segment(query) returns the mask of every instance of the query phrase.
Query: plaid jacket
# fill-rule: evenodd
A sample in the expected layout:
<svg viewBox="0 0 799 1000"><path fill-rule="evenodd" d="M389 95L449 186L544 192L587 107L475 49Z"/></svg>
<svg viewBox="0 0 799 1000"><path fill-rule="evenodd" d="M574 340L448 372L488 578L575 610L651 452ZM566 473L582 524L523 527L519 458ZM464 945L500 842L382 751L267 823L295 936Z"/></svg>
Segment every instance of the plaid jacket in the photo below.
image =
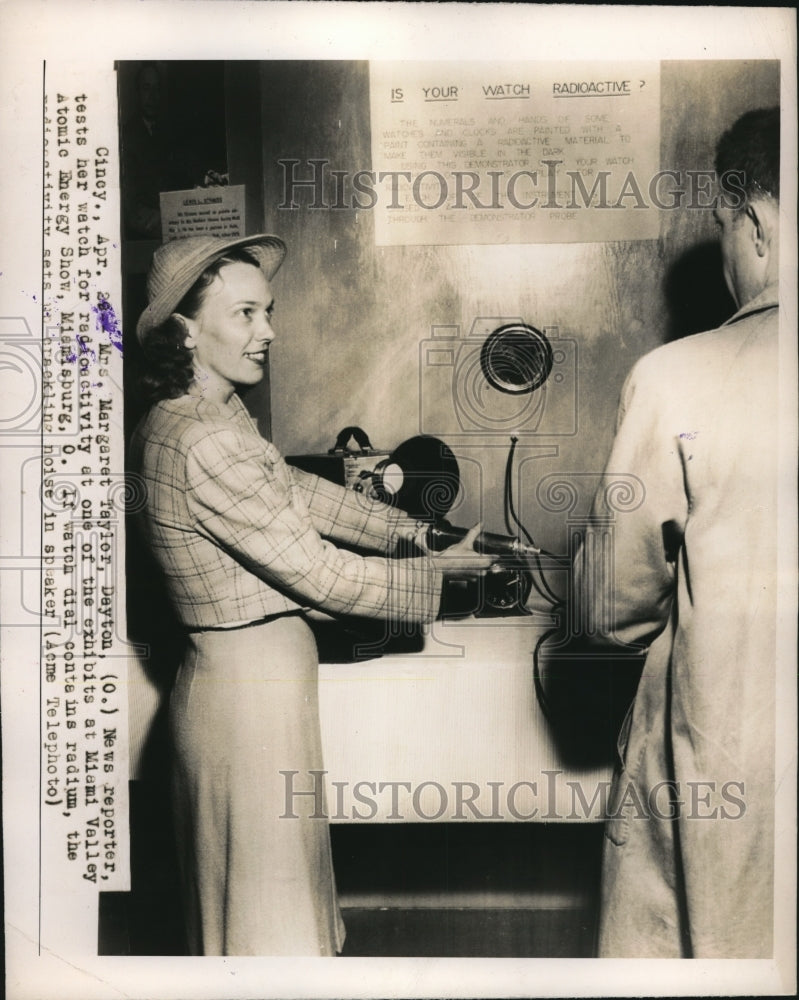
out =
<svg viewBox="0 0 799 1000"><path fill-rule="evenodd" d="M442 579L426 557L416 559L366 558L336 547L321 536L384 553L391 553L400 537L412 537L417 525L407 515L312 475L288 467L274 446L262 437L236 394L227 405L189 395L155 404L135 431L131 447L131 464L146 483L147 499L142 518L144 533L163 572L177 613L185 625L192 628L231 627L300 608L315 607L327 612L422 622L433 620L439 608Z"/></svg>

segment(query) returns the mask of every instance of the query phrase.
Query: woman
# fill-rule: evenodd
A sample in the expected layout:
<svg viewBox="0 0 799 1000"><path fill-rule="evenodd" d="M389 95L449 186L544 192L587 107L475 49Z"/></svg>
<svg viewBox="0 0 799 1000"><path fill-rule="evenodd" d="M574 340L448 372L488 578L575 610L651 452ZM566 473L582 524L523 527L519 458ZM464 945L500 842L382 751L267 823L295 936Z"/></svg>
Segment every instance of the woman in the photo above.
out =
<svg viewBox="0 0 799 1000"><path fill-rule="evenodd" d="M170 242L156 252L148 279L148 305L136 328L148 365L146 383L154 403L133 436L132 459L148 486L143 529L164 574L175 609L187 631L187 650L170 701L170 725L174 746L174 804L189 945L193 955L331 955L341 950L344 934L332 872L328 824L312 796L295 796L286 819L284 771L298 772L298 777L323 768L318 713L316 645L302 609L429 623L436 616L444 573L483 572L491 560L472 551L476 528L460 544L439 555L413 559L366 558L336 547L323 537L389 554L401 538L416 538L419 526L404 514L287 466L272 444L261 438L235 390L261 381L271 341L273 298L269 283L283 261L286 246L273 235L234 240L194 237Z"/></svg>

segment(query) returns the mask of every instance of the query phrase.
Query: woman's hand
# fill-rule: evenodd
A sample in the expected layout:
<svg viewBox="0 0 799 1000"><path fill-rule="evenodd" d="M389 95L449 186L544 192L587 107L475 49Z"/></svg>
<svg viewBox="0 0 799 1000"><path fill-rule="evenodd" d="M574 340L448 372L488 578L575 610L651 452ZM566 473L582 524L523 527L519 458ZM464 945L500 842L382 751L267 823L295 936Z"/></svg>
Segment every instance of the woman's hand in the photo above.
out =
<svg viewBox="0 0 799 1000"><path fill-rule="evenodd" d="M430 557L434 566L446 575L462 578L470 578L479 576L492 569L497 561L495 557L478 553L473 547L482 529L482 525L478 523L468 531L462 540L439 553L434 554L430 553Z"/></svg>

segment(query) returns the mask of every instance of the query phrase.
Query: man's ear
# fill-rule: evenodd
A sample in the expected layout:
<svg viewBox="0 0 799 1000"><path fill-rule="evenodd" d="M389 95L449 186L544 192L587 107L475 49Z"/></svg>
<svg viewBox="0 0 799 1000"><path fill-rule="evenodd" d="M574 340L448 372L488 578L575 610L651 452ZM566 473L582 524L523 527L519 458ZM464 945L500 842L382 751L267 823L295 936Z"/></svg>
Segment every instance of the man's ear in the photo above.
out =
<svg viewBox="0 0 799 1000"><path fill-rule="evenodd" d="M178 313L173 313L172 318L180 325L184 332L185 336L184 346L190 349L196 348L196 336L197 330L195 321Z"/></svg>
<svg viewBox="0 0 799 1000"><path fill-rule="evenodd" d="M751 226L751 237L758 257L764 257L769 250L774 230L774 219L771 205L761 198L754 201L749 201L745 209L748 222Z"/></svg>

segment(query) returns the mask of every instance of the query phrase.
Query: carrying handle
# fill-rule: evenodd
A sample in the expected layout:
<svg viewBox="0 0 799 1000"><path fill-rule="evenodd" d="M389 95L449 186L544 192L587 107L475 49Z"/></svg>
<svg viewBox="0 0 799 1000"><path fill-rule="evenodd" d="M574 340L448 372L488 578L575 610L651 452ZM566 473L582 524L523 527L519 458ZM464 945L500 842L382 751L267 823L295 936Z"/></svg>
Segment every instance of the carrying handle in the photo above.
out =
<svg viewBox="0 0 799 1000"><path fill-rule="evenodd" d="M328 454L334 454L337 452L345 452L349 453L355 450L348 447L351 436L354 440L362 452L367 450L371 450L372 446L366 433L360 426L347 426L340 431L336 439L334 447L329 450Z"/></svg>

